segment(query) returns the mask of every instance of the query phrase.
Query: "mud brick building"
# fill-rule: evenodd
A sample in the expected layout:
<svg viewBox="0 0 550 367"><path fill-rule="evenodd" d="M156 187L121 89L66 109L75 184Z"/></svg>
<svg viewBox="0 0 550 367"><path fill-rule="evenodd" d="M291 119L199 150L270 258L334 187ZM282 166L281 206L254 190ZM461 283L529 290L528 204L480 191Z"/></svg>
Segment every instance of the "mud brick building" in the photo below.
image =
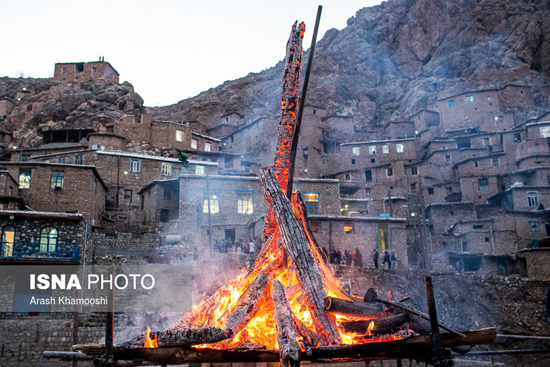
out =
<svg viewBox="0 0 550 367"><path fill-rule="evenodd" d="M57 63L55 64L54 77L54 81L71 81L75 82L80 81L84 81L89 79L104 80L117 84L119 83L119 74L110 63L101 60L94 62Z"/></svg>

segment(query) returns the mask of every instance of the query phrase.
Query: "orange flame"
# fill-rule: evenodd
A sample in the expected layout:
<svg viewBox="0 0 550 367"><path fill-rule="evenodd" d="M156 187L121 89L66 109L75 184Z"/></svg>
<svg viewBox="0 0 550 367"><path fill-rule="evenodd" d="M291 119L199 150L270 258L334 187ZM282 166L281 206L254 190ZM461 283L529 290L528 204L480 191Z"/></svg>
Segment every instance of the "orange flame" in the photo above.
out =
<svg viewBox="0 0 550 367"><path fill-rule="evenodd" d="M374 328L374 321L371 321L367 329L367 333L366 334L367 336L371 336L372 335L372 331Z"/></svg>
<svg viewBox="0 0 550 367"><path fill-rule="evenodd" d="M151 330L148 326L147 328L146 335L146 339L144 345L145 348L158 348L158 344L157 340L150 338Z"/></svg>

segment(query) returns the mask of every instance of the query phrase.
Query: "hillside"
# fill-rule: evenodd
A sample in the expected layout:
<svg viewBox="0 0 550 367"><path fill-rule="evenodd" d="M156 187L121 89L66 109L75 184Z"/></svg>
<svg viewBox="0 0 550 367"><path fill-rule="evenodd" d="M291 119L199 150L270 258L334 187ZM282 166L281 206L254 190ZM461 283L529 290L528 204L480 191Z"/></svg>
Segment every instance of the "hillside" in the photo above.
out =
<svg viewBox="0 0 550 367"><path fill-rule="evenodd" d="M548 109L548 87L550 80L550 0L510 1L391 0L375 7L361 9L348 22L348 26L340 31L333 29L327 32L317 46L307 103L327 107L327 114L342 114L354 117L354 124L361 126L406 118L422 108L436 109L435 100L443 96L470 90L501 87L507 84L531 85L536 104L532 114ZM231 112L238 112L248 118L256 118L263 115L277 116L280 101L282 66L282 61L270 69L228 82L173 105L148 109L156 118L188 121L198 120L207 125L215 124L219 116ZM308 56L306 51L304 65Z"/></svg>

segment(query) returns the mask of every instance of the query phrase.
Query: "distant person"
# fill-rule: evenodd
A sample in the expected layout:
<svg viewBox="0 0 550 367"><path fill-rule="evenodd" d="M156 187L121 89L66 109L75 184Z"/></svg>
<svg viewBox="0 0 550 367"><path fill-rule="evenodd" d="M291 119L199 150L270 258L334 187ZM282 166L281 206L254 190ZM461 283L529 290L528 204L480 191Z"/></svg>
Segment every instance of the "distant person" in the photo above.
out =
<svg viewBox="0 0 550 367"><path fill-rule="evenodd" d="M390 268L392 269L396 269L397 265L397 260L395 251L393 251L391 252L390 261Z"/></svg>
<svg viewBox="0 0 550 367"><path fill-rule="evenodd" d="M391 256L387 250L384 251L383 265L386 270L386 262L387 264L387 269L390 269L391 263Z"/></svg>
<svg viewBox="0 0 550 367"><path fill-rule="evenodd" d="M250 240L249 247L249 253L254 254L255 252L255 245L253 241L254 240Z"/></svg>
<svg viewBox="0 0 550 367"><path fill-rule="evenodd" d="M375 248L373 254L373 260L375 268L378 269L379 267L379 253L377 248Z"/></svg>
<svg viewBox="0 0 550 367"><path fill-rule="evenodd" d="M361 267L363 266L362 261L362 255L359 249L357 248L356 247L355 254L355 266L357 267Z"/></svg>
<svg viewBox="0 0 550 367"><path fill-rule="evenodd" d="M353 265L352 264L352 253L348 250L346 249L344 254L345 256L346 265L349 266Z"/></svg>
<svg viewBox="0 0 550 367"><path fill-rule="evenodd" d="M461 274L462 266L460 260L458 260L455 265L457 273L460 275Z"/></svg>
<svg viewBox="0 0 550 367"><path fill-rule="evenodd" d="M194 253L193 258L195 261L198 260L199 256L199 253L196 247L194 247Z"/></svg>
<svg viewBox="0 0 550 367"><path fill-rule="evenodd" d="M342 256L342 252L338 249L336 252L336 264L340 265L341 263Z"/></svg>

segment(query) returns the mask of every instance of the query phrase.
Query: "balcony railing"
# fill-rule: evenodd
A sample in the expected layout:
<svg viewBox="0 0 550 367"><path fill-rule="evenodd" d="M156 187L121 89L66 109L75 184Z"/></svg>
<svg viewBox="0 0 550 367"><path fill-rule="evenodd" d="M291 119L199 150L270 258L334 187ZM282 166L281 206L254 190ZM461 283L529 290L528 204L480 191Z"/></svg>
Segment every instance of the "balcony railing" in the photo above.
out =
<svg viewBox="0 0 550 367"><path fill-rule="evenodd" d="M42 260L46 261L59 260L74 260L78 261L80 258L80 248L79 244L56 244L55 246L50 244L48 252L48 247L39 243L7 243L3 242L0 247L0 259L19 260Z"/></svg>

